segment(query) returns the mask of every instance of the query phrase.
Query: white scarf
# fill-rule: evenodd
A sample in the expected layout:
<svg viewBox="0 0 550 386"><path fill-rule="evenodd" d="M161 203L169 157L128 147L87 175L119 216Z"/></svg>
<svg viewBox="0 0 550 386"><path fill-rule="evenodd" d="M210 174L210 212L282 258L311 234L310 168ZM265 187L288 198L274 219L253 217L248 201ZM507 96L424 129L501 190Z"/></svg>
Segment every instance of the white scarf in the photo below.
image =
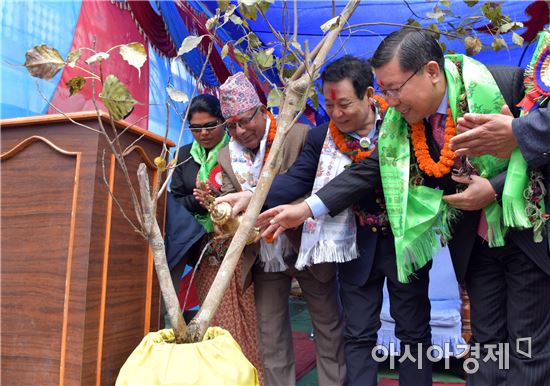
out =
<svg viewBox="0 0 550 386"><path fill-rule="evenodd" d="M266 120L266 127L257 152L256 154L239 143L232 137L229 143L229 148L230 160L233 171L243 191L246 190L254 191L259 180L265 154L268 134L271 122L268 116ZM262 262L265 272L280 272L286 270L288 267L283 258L296 253L293 247L286 236L283 234L271 243L267 243L263 238L260 242L260 261Z"/></svg>
<svg viewBox="0 0 550 386"><path fill-rule="evenodd" d="M356 227L354 215L352 209L348 208L333 217L327 214L316 219L308 218L303 226L300 250L296 263L296 269L301 270L313 264L326 263L343 263L358 258L356 239ZM340 152L334 142L328 129L319 159L318 167L312 190L312 195L344 170L347 165L351 164L350 158Z"/></svg>

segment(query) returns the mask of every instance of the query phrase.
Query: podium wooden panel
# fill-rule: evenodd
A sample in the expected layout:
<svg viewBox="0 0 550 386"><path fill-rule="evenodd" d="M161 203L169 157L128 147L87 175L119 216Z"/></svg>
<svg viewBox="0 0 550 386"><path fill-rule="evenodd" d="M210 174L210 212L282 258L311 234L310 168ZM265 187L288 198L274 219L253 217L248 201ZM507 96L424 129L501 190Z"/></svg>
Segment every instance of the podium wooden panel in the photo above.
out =
<svg viewBox="0 0 550 386"><path fill-rule="evenodd" d="M116 199L131 219L135 218L130 199L130 191L102 134L70 123L62 114L0 121L1 134L1 380L5 385L113 385L121 366L146 333L159 327L159 293L151 254L147 244L131 227L108 192L104 179L104 173ZM134 185L138 190L136 171L140 162L146 162L151 178L158 172L151 161L160 153L163 138L134 126L120 135L124 148L143 136L125 156ZM68 114L74 120L98 128L98 122L95 113ZM158 210L159 219L163 220L165 201L160 200ZM117 122L119 133L126 126ZM107 124L109 119L105 116L101 119Z"/></svg>

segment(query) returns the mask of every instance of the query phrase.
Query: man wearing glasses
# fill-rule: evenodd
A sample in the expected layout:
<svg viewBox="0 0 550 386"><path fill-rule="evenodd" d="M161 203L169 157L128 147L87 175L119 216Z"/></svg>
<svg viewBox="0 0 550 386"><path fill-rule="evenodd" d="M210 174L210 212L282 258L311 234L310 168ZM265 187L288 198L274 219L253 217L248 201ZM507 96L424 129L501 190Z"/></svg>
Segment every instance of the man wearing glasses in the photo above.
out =
<svg viewBox="0 0 550 386"><path fill-rule="evenodd" d="M302 271L295 270L294 266L299 248L300 231L290 231L271 243L263 240L246 247L243 254L242 285L244 290L253 282L261 352L267 385L292 385L296 383L294 358L288 301L293 277L298 280L311 315L316 335L317 370L320 385L343 385L345 378L345 364L343 346L343 317L337 297L336 269L334 264L318 264ZM222 194L235 193L251 196L257 185L263 165L269 153L276 131L276 118L262 105L254 88L242 72L229 78L220 88L221 107L231 138L229 145L220 151L218 161L223 171ZM285 172L296 160L304 145L309 127L296 123L287 136L282 153L281 173ZM233 208L238 214L240 209Z"/></svg>
<svg viewBox="0 0 550 386"><path fill-rule="evenodd" d="M449 148L450 139L456 134L456 119L466 113L498 113L505 102L517 117L516 105L523 96L522 70L511 67L488 68L465 55L444 55L436 40L426 32L403 28L388 35L376 50L372 62L378 85L391 107L385 115L378 144L381 179L390 223L394 236L400 280L407 281L419 268L428 264L439 242L448 242L457 279L466 286L471 304L472 342L481 345L473 352L479 368L467 377L467 385L547 385L549 376L550 336L550 263L545 232L525 214L545 198L534 193L524 196L530 185L528 170L513 173L522 167L519 159L499 159L492 157L460 159ZM338 213L372 191L372 174L377 165L367 162L354 164L316 193L332 213ZM280 214L272 220L286 229L301 223L303 214L290 211L284 215ZM498 360L492 349L504 345L509 349L504 360ZM400 380L400 384L416 385L415 381ZM409 309L412 319L417 310ZM516 223L523 217L523 224Z"/></svg>

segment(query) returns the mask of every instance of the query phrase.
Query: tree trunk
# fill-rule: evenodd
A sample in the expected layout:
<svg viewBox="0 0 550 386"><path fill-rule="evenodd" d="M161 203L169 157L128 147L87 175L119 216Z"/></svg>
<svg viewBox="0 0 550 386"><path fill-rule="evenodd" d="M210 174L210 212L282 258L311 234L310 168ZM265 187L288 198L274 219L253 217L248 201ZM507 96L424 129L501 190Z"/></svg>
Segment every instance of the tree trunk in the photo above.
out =
<svg viewBox="0 0 550 386"><path fill-rule="evenodd" d="M144 219L144 229L150 246L152 250L155 268L164 303L176 338L176 343L184 343L187 331L187 327L181 313L177 296L171 277L166 258L164 239L159 226L157 220L150 194L150 188L146 165L141 162L137 172L140 188L143 215Z"/></svg>

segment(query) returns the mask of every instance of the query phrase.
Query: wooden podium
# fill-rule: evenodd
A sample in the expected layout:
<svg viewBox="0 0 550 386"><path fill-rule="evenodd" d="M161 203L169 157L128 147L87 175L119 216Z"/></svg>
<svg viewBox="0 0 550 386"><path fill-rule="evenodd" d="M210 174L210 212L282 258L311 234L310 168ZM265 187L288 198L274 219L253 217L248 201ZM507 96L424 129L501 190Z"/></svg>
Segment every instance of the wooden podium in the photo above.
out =
<svg viewBox="0 0 550 386"><path fill-rule="evenodd" d="M1 120L1 382L8 385L113 385L121 366L146 333L159 328L159 292L151 254L147 244L131 227L108 192L104 175L117 200L131 219L135 219L129 189L104 138L100 133L75 125L61 114ZM157 172L152 160L161 153L162 137L136 127L121 132L127 125L120 122L116 124L124 148L143 136L124 155L139 198L136 173L139 163L145 162L152 178ZM67 114L76 121L97 128L98 124L95 112ZM159 200L158 214L163 228L165 200ZM108 116L102 116L103 122L108 125Z"/></svg>

